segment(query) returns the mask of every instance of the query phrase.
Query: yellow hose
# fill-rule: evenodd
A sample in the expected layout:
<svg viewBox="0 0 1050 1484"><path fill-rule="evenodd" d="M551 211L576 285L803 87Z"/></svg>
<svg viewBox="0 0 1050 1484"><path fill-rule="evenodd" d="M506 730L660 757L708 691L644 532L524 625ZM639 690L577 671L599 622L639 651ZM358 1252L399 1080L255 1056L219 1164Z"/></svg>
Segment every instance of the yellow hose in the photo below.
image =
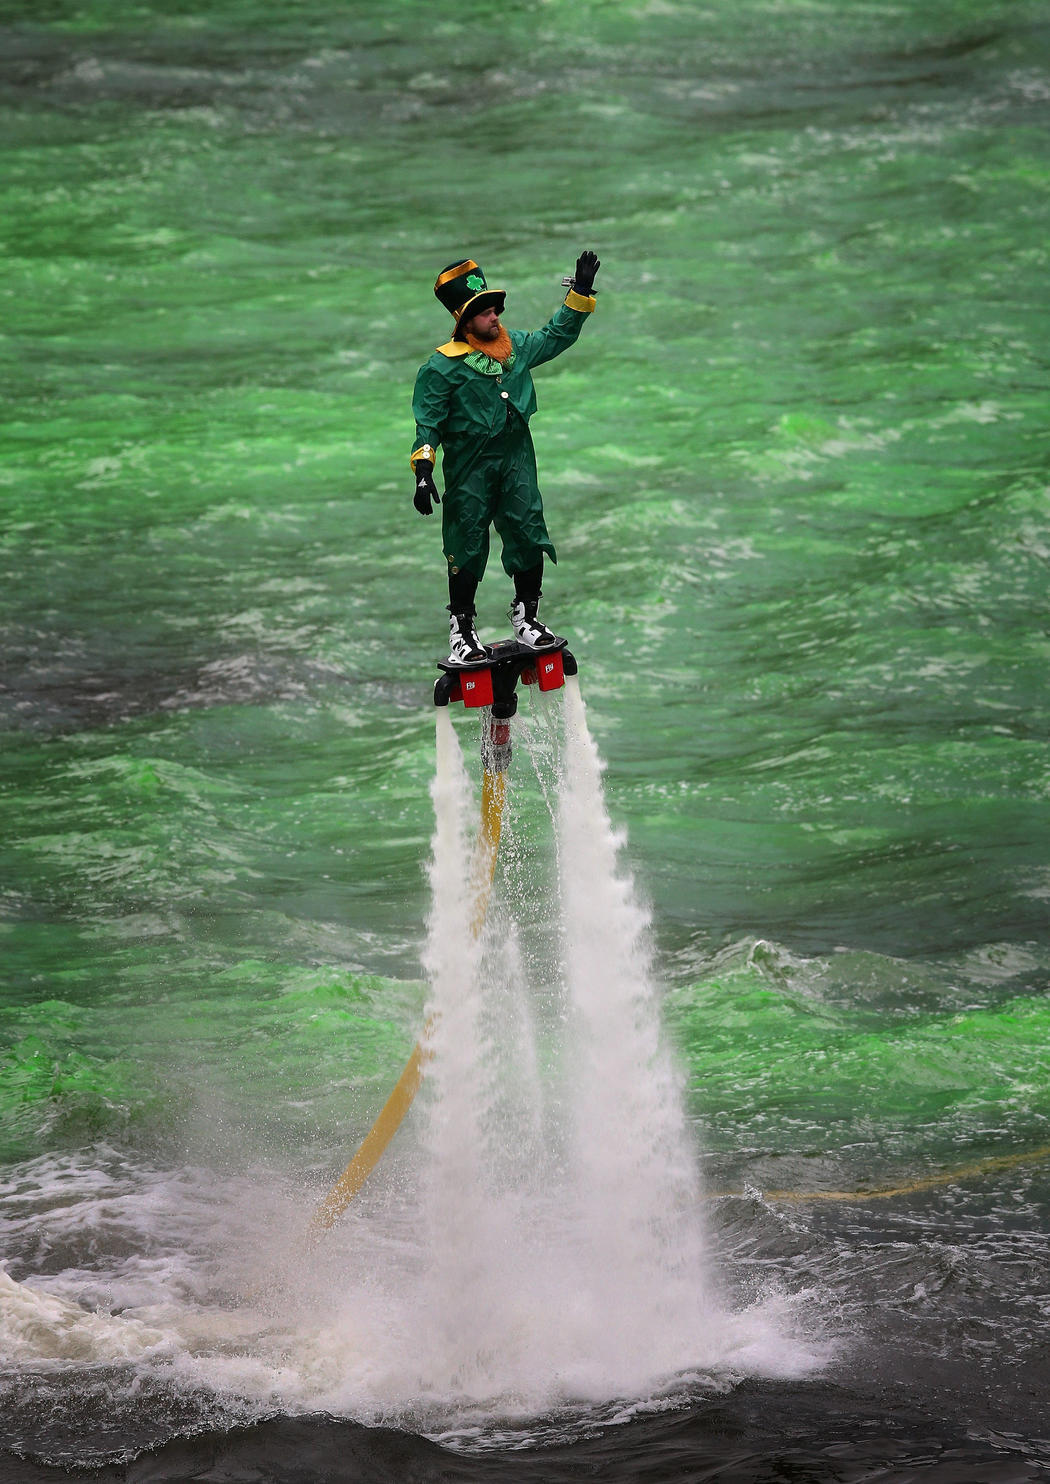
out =
<svg viewBox="0 0 1050 1484"><path fill-rule="evenodd" d="M787 1202L802 1203L824 1201L862 1203L869 1200L884 1199L926 1192L932 1189L1008 1169L1027 1163L1041 1162L1050 1156L1050 1144L1008 1155L993 1156L932 1175L917 1178L902 1184L869 1189L858 1189L850 1191L763 1191L763 1197L770 1202L783 1203Z"/></svg>
<svg viewBox="0 0 1050 1484"><path fill-rule="evenodd" d="M492 772L486 770L483 774L481 808L481 823L475 849L472 877L475 895L471 924L471 935L477 940L483 930L496 866L501 833L506 790L506 771Z"/></svg>
<svg viewBox="0 0 1050 1484"><path fill-rule="evenodd" d="M311 1223L315 1234L330 1228L362 1187L403 1120L422 1082L425 1062L429 1054L426 1045L430 1024L429 1020L398 1081L371 1128L341 1176L318 1207ZM472 936L477 939L483 930L497 862L506 792L506 773L485 771L483 776L480 827L475 846L472 879L475 894L470 924Z"/></svg>
<svg viewBox="0 0 1050 1484"><path fill-rule="evenodd" d="M329 1229L361 1189L402 1122L422 1082L428 1052L426 1044L430 1025L429 1020L394 1088L346 1169L316 1210L311 1226L315 1233ZM1006 1156L996 1156L951 1170L894 1186L848 1191L767 1191L762 1194L771 1202L859 1202L913 1194L1024 1163L1040 1161L1050 1155L1050 1145ZM506 773L485 771L483 776L480 826L475 848L472 872L474 899L470 925L475 940L483 930L497 862L506 797Z"/></svg>

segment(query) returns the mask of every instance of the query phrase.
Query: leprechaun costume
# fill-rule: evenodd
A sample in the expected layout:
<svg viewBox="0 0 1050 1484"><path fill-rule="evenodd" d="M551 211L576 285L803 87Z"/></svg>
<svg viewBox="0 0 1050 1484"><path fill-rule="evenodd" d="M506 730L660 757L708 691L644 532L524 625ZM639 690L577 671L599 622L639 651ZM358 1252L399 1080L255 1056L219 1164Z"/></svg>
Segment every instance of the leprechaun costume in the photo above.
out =
<svg viewBox="0 0 1050 1484"><path fill-rule="evenodd" d="M588 314L597 306L591 290L599 262L592 252L580 256L564 302L544 327L534 332L506 331L499 322L506 291L489 288L482 270L472 259L452 264L439 275L433 292L455 319L454 337L436 350L418 371L414 391L415 441L411 461L416 483L414 505L423 516L432 514L432 503L441 503L433 478L436 448L443 447L444 494L442 534L449 575L451 663L472 663L486 656L474 626L476 589L487 567L491 525L501 537L503 569L514 579L515 599L510 614L518 641L536 649L556 644L556 636L537 619L544 555L557 560L543 514L529 421L537 405L531 370L574 345Z"/></svg>

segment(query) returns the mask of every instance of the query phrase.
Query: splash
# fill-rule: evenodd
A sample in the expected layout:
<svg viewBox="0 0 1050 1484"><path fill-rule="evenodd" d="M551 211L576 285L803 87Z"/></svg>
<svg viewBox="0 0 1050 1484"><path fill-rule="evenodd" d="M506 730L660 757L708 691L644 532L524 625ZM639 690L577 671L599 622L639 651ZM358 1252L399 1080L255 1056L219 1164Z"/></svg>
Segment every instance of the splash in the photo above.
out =
<svg viewBox="0 0 1050 1484"><path fill-rule="evenodd" d="M428 1279L420 1313L433 1386L457 1401L532 1408L650 1394L686 1373L716 1378L737 1369L774 1367L777 1335L767 1319L728 1315L719 1306L703 1240L698 1173L683 1110L679 1074L663 1037L647 939L649 922L621 859L623 841L611 825L603 796L601 764L577 682L569 680L564 697L564 729L552 751L553 861L538 862L533 842L517 839L505 887L480 946L466 932L471 843L461 824L473 807L466 771L448 718L439 730L432 912L427 956L433 1030L427 1085L427 1171L423 1200ZM535 951L527 974L520 939L533 926L537 893L558 929L546 960Z"/></svg>
<svg viewBox="0 0 1050 1484"><path fill-rule="evenodd" d="M5 1366L129 1362L165 1349L169 1342L163 1331L137 1321L86 1311L81 1306L30 1285L18 1283L0 1269L0 1362Z"/></svg>
<svg viewBox="0 0 1050 1484"><path fill-rule="evenodd" d="M518 746L532 764L513 774L501 867L482 934L473 923L478 854L474 786L448 710L438 712L430 907L424 963L429 989L426 1079L416 1107L367 1186L320 1248L304 1249L302 1225L316 1198L297 1182L246 1172L236 1181L198 1169L152 1189L130 1174L120 1216L122 1245L164 1245L149 1271L140 1263L89 1278L74 1270L47 1280L48 1294L8 1283L0 1295L0 1326L27 1367L121 1363L164 1388L156 1419L158 1437L173 1427L170 1396L193 1397L213 1418L218 1404L230 1418L319 1411L448 1436L530 1434L539 1417L562 1419L568 1436L583 1418L610 1420L723 1389L743 1375L802 1375L827 1357L821 1346L792 1337L791 1305L773 1296L734 1313L723 1302L705 1249L699 1176L676 1063L664 1039L648 940L649 927L605 804L600 760L577 685L570 680L559 704L545 698L519 725ZM98 1212L115 1211L111 1187L99 1184ZM70 1221L93 1220L82 1204L70 1210Z"/></svg>

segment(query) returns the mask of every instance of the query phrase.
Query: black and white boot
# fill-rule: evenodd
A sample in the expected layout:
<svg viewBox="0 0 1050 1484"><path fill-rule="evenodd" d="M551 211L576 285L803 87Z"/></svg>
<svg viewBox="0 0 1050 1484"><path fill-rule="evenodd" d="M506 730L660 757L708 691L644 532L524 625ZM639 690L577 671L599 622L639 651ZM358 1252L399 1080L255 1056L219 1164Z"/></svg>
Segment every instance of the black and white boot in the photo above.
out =
<svg viewBox="0 0 1050 1484"><path fill-rule="evenodd" d="M538 599L517 599L513 603L509 614L518 642L524 646L534 649L542 649L552 647L558 643L557 636L537 618Z"/></svg>
<svg viewBox="0 0 1050 1484"><path fill-rule="evenodd" d="M473 613L460 613L452 612L450 618L450 652L448 661L449 665L470 665L484 661L487 657L487 653L479 638L475 626Z"/></svg>

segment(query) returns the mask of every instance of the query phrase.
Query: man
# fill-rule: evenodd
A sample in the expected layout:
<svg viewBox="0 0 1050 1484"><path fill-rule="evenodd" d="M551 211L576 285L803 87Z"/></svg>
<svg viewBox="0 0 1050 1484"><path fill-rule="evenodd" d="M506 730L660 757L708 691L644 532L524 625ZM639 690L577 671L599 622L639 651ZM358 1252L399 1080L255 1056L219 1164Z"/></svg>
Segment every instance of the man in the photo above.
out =
<svg viewBox="0 0 1050 1484"><path fill-rule="evenodd" d="M470 259L451 264L439 275L433 291L455 320L454 336L432 354L417 375L413 398L416 431L411 462L415 479L414 508L427 517L440 499L433 477L436 448L443 446L444 500L441 531L449 575L451 663L470 664L486 659L475 626L475 595L488 561L490 524L501 537L503 569L513 578L515 597L510 616L518 642L538 650L558 643L555 635L537 618L545 553L556 562L556 554L545 524L528 421L537 406L531 370L575 344L587 316L596 306L592 291L599 260L591 251L581 253L564 302L542 329L533 332L507 331L500 322L506 291L488 288L483 271Z"/></svg>

